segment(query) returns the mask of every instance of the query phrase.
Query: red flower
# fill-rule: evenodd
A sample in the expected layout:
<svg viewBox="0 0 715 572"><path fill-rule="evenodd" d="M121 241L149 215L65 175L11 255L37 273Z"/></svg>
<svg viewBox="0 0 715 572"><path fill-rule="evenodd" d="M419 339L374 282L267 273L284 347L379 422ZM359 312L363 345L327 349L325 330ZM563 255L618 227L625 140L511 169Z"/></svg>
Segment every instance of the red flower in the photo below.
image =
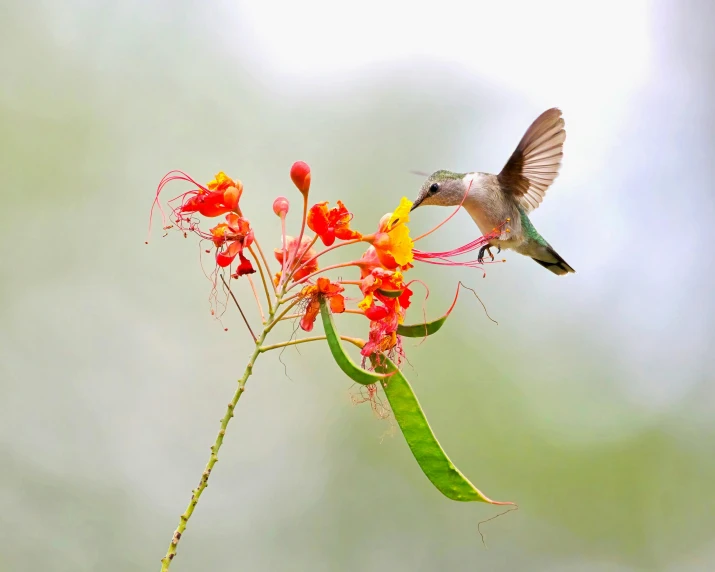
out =
<svg viewBox="0 0 715 572"><path fill-rule="evenodd" d="M328 202L319 203L313 206L308 213L307 222L308 227L319 235L325 246L331 246L334 242L336 238L343 240L349 240L363 237L360 233L349 228L349 224L352 218L352 213L349 212L341 201L337 201L337 207L332 209L327 209Z"/></svg>
<svg viewBox="0 0 715 572"><path fill-rule="evenodd" d="M304 161L297 161L292 166L290 172L291 179L300 192L307 196L310 187L311 177L310 167Z"/></svg>
<svg viewBox="0 0 715 572"><path fill-rule="evenodd" d="M397 335L397 326L404 321L405 310L409 307L412 292L404 283L401 271L390 271L378 266L370 264L371 259L378 257L377 253L369 249L363 257L365 264L362 268L363 277L360 286L362 292L365 297L358 305L370 321L369 340L361 350L361 354L366 357L376 353L389 352L399 346L400 341Z"/></svg>
<svg viewBox="0 0 715 572"><path fill-rule="evenodd" d="M201 187L185 194L187 198L178 210L183 213L191 213L198 212L205 217L213 217L237 210L238 202L244 188L240 181L233 181L221 171L208 185L208 189Z"/></svg>
<svg viewBox="0 0 715 572"><path fill-rule="evenodd" d="M306 286L301 292L300 297L308 300L306 307L305 313L300 322L300 327L305 331L311 331L320 309L320 296L328 297L331 313L341 313L345 311L345 300L341 293L345 290L341 285L331 282L328 278L319 277L316 285Z"/></svg>
<svg viewBox="0 0 715 572"><path fill-rule="evenodd" d="M312 241L309 237L303 237L299 251L297 256L294 255L296 247L297 238L290 236L286 236L286 243L284 249L274 249L274 255L278 262L283 265L285 253L287 253L288 260L295 258L290 269L286 269L287 272L301 265L303 265L293 276L293 280L299 280L318 270L318 263L317 259L306 265L304 264L317 255L316 251L309 247ZM276 279L280 279L280 274L279 272Z"/></svg>
<svg viewBox="0 0 715 572"><path fill-rule="evenodd" d="M398 323L394 315L387 314L384 318L371 322L368 341L361 350L361 356L368 357L376 353L388 353L396 347L399 347L400 341L396 333Z"/></svg>
<svg viewBox="0 0 715 572"><path fill-rule="evenodd" d="M216 259L218 266L223 267L229 266L238 255L241 263L236 273L239 276L255 272L250 262L243 254L243 249L251 245L253 241L253 232L248 221L234 213L229 213L226 217L226 223L222 223L210 229L212 239L218 250L217 252Z"/></svg>

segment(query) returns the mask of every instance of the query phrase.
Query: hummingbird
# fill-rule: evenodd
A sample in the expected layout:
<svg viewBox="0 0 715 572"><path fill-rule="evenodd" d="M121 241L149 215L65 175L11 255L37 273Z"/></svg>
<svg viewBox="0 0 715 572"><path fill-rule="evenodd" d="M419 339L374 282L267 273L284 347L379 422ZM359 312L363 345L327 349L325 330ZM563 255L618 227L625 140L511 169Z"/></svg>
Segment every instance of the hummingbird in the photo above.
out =
<svg viewBox="0 0 715 572"><path fill-rule="evenodd" d="M563 154L563 144L566 138L565 125L560 109L552 108L541 114L527 130L515 150L498 175L479 172L459 173L443 170L432 173L423 184L411 209L426 205L453 206L462 205L484 235L500 228L501 234L479 250L478 261L483 262L485 251L494 259L490 247L510 249L529 257L555 274L562 275L575 272L539 233L532 223L528 215L540 205L548 188L557 176Z"/></svg>

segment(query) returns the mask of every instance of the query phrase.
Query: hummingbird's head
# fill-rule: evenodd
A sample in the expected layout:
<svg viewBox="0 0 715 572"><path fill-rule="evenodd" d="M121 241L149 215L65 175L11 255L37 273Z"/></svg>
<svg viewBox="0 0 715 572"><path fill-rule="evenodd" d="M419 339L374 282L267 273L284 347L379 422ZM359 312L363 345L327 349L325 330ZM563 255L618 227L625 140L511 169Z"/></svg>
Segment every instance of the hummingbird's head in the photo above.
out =
<svg viewBox="0 0 715 572"><path fill-rule="evenodd" d="M453 206L457 206L462 202L466 189L464 179L466 175L444 170L440 170L435 172L426 179L421 188L414 202L411 211L422 205Z"/></svg>

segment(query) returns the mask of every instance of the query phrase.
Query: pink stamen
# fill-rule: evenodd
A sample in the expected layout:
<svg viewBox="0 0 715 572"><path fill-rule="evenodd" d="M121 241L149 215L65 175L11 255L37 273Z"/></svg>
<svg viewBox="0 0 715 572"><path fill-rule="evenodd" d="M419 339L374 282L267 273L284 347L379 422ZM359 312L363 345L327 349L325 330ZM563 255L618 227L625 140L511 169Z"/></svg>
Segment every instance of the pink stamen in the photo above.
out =
<svg viewBox="0 0 715 572"><path fill-rule="evenodd" d="M453 260L453 258L473 251L488 245L491 240L501 237L501 229L508 223L504 222L500 227L495 229L490 233L476 239L467 244L452 250L440 252L426 252L414 249L413 254L415 260L435 265L448 266L462 266L474 268L479 268L484 264L493 263L493 261L483 261L475 260L461 261Z"/></svg>
<svg viewBox="0 0 715 572"><path fill-rule="evenodd" d="M151 232L151 227L153 216L154 207L158 206L162 217L162 226L166 228L166 216L159 200L160 193L168 183L176 180L180 180L192 183L205 192L210 192L207 188L200 184L187 174L179 170L172 170L164 176L158 185L155 196L155 199L150 210L149 233ZM179 198L183 198L188 194L194 193L196 191L190 191L170 200L169 204L175 201ZM178 217L177 212L182 207L172 208L172 214Z"/></svg>

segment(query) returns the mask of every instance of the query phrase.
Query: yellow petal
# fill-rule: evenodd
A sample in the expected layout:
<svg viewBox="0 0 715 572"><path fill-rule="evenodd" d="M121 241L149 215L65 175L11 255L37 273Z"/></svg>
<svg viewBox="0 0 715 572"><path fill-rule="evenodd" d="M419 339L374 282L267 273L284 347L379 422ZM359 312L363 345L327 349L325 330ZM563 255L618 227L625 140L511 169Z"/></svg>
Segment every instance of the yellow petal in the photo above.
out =
<svg viewBox="0 0 715 572"><path fill-rule="evenodd" d="M232 183L233 181L223 172L219 172L212 181L208 183L208 189L214 189L220 187L223 183L228 182Z"/></svg>
<svg viewBox="0 0 715 572"><path fill-rule="evenodd" d="M398 265L403 266L413 261L413 242L409 234L409 230L407 226L403 224L398 224L393 230L389 232L390 240L390 252Z"/></svg>
<svg viewBox="0 0 715 572"><path fill-rule="evenodd" d="M413 203L405 197L402 197L399 205L391 215L386 229L392 229L395 225L399 224L403 224L409 222L409 213Z"/></svg>
<svg viewBox="0 0 715 572"><path fill-rule="evenodd" d="M370 293L365 296L365 298L358 304L358 308L364 311L365 311L372 305L373 301L373 295L374 294Z"/></svg>

